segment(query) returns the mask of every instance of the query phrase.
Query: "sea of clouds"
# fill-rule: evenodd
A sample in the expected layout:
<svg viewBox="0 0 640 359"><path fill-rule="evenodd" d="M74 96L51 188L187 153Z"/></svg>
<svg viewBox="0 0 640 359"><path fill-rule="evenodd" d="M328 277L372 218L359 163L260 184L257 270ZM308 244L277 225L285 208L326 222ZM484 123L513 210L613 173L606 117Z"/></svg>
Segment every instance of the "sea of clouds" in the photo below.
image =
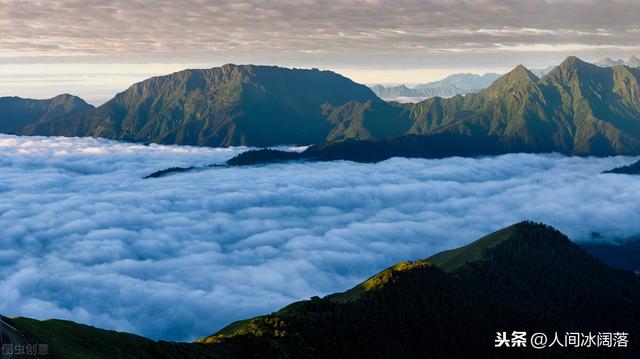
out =
<svg viewBox="0 0 640 359"><path fill-rule="evenodd" d="M577 241L589 241L595 231L605 238L625 238L640 233L640 181L637 177L599 173L603 170L632 162L634 158L580 158L555 155L513 154L487 158L393 159L376 164L360 164L342 161L326 163L297 163L237 168L212 168L145 180L141 177L166 167L220 164L246 148L207 148L132 144L84 138L0 137L0 313L5 315L68 319L101 327L132 332L158 339L187 340L205 336L234 320L271 312L292 301L346 289L398 261L420 258L467 243L497 229L525 219L541 221L555 226Z"/></svg>

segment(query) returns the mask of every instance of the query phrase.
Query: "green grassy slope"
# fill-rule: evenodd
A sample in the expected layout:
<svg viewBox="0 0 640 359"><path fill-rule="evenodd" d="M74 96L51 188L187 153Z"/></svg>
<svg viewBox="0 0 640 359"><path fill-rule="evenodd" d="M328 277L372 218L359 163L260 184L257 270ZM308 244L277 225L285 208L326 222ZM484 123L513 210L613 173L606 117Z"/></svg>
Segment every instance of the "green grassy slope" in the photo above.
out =
<svg viewBox="0 0 640 359"><path fill-rule="evenodd" d="M22 332L45 342L52 348L52 354L64 355L65 358L107 358L126 357L153 358L150 354L154 342L148 339L131 334L100 329L63 320L50 320L40 321L19 317L11 319L12 324Z"/></svg>
<svg viewBox="0 0 640 359"><path fill-rule="evenodd" d="M509 141L523 143L530 149L536 152L554 151L581 155L636 154L640 153L640 71L623 66L603 68L584 62L575 57L569 57L564 62L542 78L538 78L523 66L519 66L493 83L490 87L478 93L459 98L424 101L415 105L412 111L416 120L411 133L426 134L448 132L476 135L490 134L503 137Z"/></svg>
<svg viewBox="0 0 640 359"><path fill-rule="evenodd" d="M497 351L493 347L495 332L503 330L562 331L568 330L589 331L625 330L634 333L640 331L640 281L634 273L612 269L585 253L559 232L547 226L524 222L487 236L465 247L434 256L431 260L401 263L382 272L346 292L292 304L273 314L233 325L234 333L229 328L200 341L224 347L228 340L258 337L267 339L282 357L362 357L381 358L392 357L421 358L513 357L514 353ZM546 354L570 358L599 358L607 354L597 349L560 351L548 349ZM610 357L633 358L640 353L639 348L609 353ZM539 357L539 352L526 350L518 351L518 357Z"/></svg>
<svg viewBox="0 0 640 359"><path fill-rule="evenodd" d="M155 77L135 84L103 105L83 115L60 121L50 121L25 129L24 134L80 136L93 136L133 141L218 146L241 145L264 146L280 144L305 144L323 142L337 124L327 119L326 108L354 101L387 107L371 90L333 72L316 70L290 69L271 66L235 65L228 64L217 68L198 70L186 70L165 76ZM371 124L367 131L377 133L377 124ZM386 123L381 126L380 132L388 133Z"/></svg>

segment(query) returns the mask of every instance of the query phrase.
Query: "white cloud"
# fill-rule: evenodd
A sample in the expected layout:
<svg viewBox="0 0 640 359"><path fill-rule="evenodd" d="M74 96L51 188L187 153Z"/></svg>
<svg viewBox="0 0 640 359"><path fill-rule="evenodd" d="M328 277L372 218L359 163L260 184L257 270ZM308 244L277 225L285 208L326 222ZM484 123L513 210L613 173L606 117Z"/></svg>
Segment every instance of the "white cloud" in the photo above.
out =
<svg viewBox="0 0 640 359"><path fill-rule="evenodd" d="M346 289L396 261L426 257L438 251L461 245L508 224L527 219L551 223L577 240L587 240L593 231L608 237L625 237L638 233L640 184L636 177L599 174L602 170L633 161L629 158L569 158L556 155L517 154L477 159L454 158L438 160L393 159L377 164L358 164L346 162L282 164L241 168L214 168L147 180L140 178L162 168L220 163L243 150L130 144L95 139L18 137L0 135L0 267L0 314L64 318L103 327L130 331L158 339L187 340L205 336L233 320L270 312L294 300Z"/></svg>

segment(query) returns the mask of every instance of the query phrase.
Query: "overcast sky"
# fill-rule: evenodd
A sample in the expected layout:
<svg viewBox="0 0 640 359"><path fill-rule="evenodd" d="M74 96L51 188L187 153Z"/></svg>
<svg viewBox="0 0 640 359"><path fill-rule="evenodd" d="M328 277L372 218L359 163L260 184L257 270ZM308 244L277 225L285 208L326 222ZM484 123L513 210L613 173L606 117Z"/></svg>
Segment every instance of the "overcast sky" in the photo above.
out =
<svg viewBox="0 0 640 359"><path fill-rule="evenodd" d="M455 72L503 72L520 63L530 67L542 67L558 63L569 54L593 61L605 56L618 58L640 53L640 3L636 0L594 0L462 1L454 0L432 1L403 0L333 1L286 0L282 1L132 0L47 0L0 0L0 95L18 94L22 96L41 97L63 92L75 92L95 103L105 100L134 82L152 75L175 71L187 67L211 67L227 63L274 64L293 67L316 67L335 70L363 83L411 83L431 81Z"/></svg>

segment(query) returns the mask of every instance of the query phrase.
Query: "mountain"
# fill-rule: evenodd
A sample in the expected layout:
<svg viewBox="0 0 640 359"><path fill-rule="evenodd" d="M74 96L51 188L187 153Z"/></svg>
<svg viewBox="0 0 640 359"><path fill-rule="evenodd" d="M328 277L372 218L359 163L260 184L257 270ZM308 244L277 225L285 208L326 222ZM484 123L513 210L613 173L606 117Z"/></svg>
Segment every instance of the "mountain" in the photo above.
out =
<svg viewBox="0 0 640 359"><path fill-rule="evenodd" d="M596 328L607 328L633 333L640 329L640 279L631 272L612 269L590 256L557 231L547 226L524 222L499 231L462 248L441 253L424 260L400 263L372 277L346 292L292 304L270 315L236 323L200 341L220 345L256 336L266 337L270 346L281 350L282 357L385 357L410 357L465 358L514 357L513 353L493 348L496 332L517 330L547 332L592 331ZM602 357L602 352L576 349L566 351L549 348L547 353L577 358ZM526 357L539 357L540 353L532 349L523 349L517 353ZM640 352L637 347L619 356L630 358Z"/></svg>
<svg viewBox="0 0 640 359"><path fill-rule="evenodd" d="M113 332L63 321L36 321L24 318L10 319L11 324L30 337L50 344L52 351L70 358L80 357L163 358L211 357L238 358L340 358L344 357L373 358L401 357L406 358L511 358L515 356L525 358L553 357L572 358L637 358L640 354L634 338L640 331L640 277L629 271L611 268L581 249L560 232L546 225L522 222L498 231L460 248L439 253L427 259L398 263L344 292L293 303L271 314L236 322L193 344L154 342L130 334ZM616 348L597 347L581 348L556 346L533 350L529 340L524 348L496 348L497 333L507 332L507 337L514 331L525 331L528 339L534 333L545 333L551 345L555 332L563 342L567 333L628 333L628 347Z"/></svg>
<svg viewBox="0 0 640 359"><path fill-rule="evenodd" d="M604 173L625 174L636 175L640 175L640 161L637 161L633 163L632 164L619 167L606 171Z"/></svg>
<svg viewBox="0 0 640 359"><path fill-rule="evenodd" d="M0 97L0 133L13 133L28 125L60 119L79 114L94 108L80 98L67 94L63 94L50 99L42 100L28 99L16 97Z"/></svg>
<svg viewBox="0 0 640 359"><path fill-rule="evenodd" d="M471 73L460 73L448 76L441 80L424 84L417 85L415 88L420 89L429 89L431 88L436 89L440 88L445 89L445 94L448 87L455 89L462 90L460 91L474 92L487 87L502 75L494 73L487 73L483 75L479 75ZM452 96L461 93L451 93ZM440 96L443 97L451 97L449 96Z"/></svg>
<svg viewBox="0 0 640 359"><path fill-rule="evenodd" d="M445 98L476 92L487 87L496 79L501 75L490 73L479 75L468 73L460 73L451 75L439 81L416 85L415 87L410 88L404 85L394 86L387 86L377 85L370 87L377 96L388 101L411 102L417 102L424 99L432 97L441 97Z"/></svg>
<svg viewBox="0 0 640 359"><path fill-rule="evenodd" d="M408 157L437 158L448 156L473 156L517 152L557 152L574 155L640 155L640 69L632 69L625 66L602 68L582 61L575 57L569 57L541 79L521 65L498 79L489 87L477 93L445 99L436 97L411 105L405 105L411 120L411 126L404 131L405 135L391 138L364 138L345 134L328 143L311 146L300 154L279 154L275 152L247 152L228 162L233 165L263 163L286 160L330 160L339 159L363 162L374 162L397 156ZM359 140L353 142L342 138Z"/></svg>
<svg viewBox="0 0 640 359"><path fill-rule="evenodd" d="M510 149L528 152L556 152L575 155L640 155L640 69L623 66L604 68L586 63L575 57L570 57L541 78L521 65L496 80L488 87L476 93L448 98L433 97L415 104L388 103L378 98L369 88L329 71L290 69L269 66L231 65L205 70L188 70L147 80L133 86L102 106L76 116L60 117L30 125L18 132L22 134L102 137L130 141L217 146L245 145L263 147L284 144L314 144L352 139L363 140L379 140L406 135L430 135L451 134L475 137L496 137Z"/></svg>
<svg viewBox="0 0 640 359"><path fill-rule="evenodd" d="M351 110L351 115L359 116L364 112L370 112L365 120L368 130L359 132L362 137L402 134L401 130L388 132L393 126L377 117L379 111L387 118L398 117L403 110L387 105L368 88L330 71L289 69L271 66L230 65L202 70L186 70L165 76L155 77L136 84L103 105L82 115L65 119L43 122L24 130L23 134L38 135L91 136L122 140L174 144L220 146L244 145L263 146L282 144L304 144L324 142L340 125L349 127L341 122L359 120L342 116Z"/></svg>
<svg viewBox="0 0 640 359"><path fill-rule="evenodd" d="M557 152L580 155L640 154L640 70L621 66L610 68L602 68L582 61L575 57L569 57L541 79L523 66L519 66L493 83L490 87L475 94L439 100L430 99L417 104L411 109L414 124L408 132L417 134L450 133L459 133L471 135L492 135L502 137L507 141L520 144L535 152Z"/></svg>
<svg viewBox="0 0 640 359"><path fill-rule="evenodd" d="M602 59L597 62L596 61L596 65L602 67L611 67L625 65L632 68L640 68L640 59L633 55L625 60L620 59L618 60L613 60L608 57Z"/></svg>
<svg viewBox="0 0 640 359"><path fill-rule="evenodd" d="M542 77L552 71L556 66L552 65L541 68L530 69L532 70L530 71L536 75L536 76L541 77Z"/></svg>
<svg viewBox="0 0 640 359"><path fill-rule="evenodd" d="M377 84L370 87L375 94L382 99L389 101L395 100L399 98L420 98L427 97L423 91L418 90L414 88L410 88L405 85L387 86Z"/></svg>
<svg viewBox="0 0 640 359"><path fill-rule="evenodd" d="M383 161L393 157L418 158L442 158L454 156L470 157L475 156L486 156L527 151L526 147L506 142L502 138L495 136L473 136L451 133L444 133L431 135L407 135L381 139L351 140L336 141L310 146L302 152L293 152L270 149L251 150L240 153L226 163L230 166L245 166L292 161L324 161L345 160L364 163L373 163Z"/></svg>
<svg viewBox="0 0 640 359"><path fill-rule="evenodd" d="M622 60L613 60L609 57L607 57L600 60L595 63L597 66L604 67L612 67L617 66L624 65L624 61Z"/></svg>
<svg viewBox="0 0 640 359"><path fill-rule="evenodd" d="M632 55L626 60L625 61L625 65L634 68L640 68L640 59L634 55Z"/></svg>

